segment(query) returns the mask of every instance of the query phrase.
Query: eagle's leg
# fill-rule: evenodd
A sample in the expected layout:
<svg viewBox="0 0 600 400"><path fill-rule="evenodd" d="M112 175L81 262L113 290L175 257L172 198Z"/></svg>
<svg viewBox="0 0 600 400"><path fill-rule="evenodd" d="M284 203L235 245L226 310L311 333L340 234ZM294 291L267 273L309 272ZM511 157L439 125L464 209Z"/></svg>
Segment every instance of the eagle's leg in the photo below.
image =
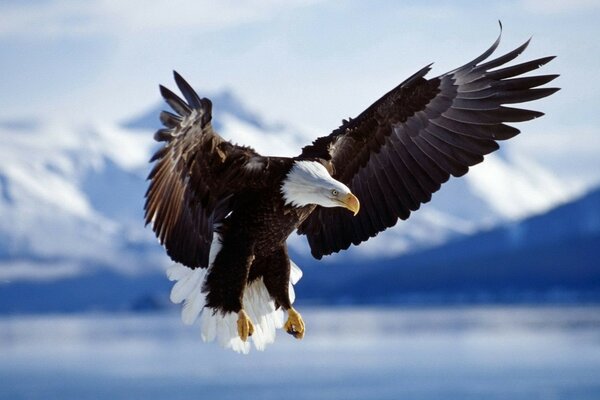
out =
<svg viewBox="0 0 600 400"><path fill-rule="evenodd" d="M252 242L237 235L228 234L222 238L222 247L216 256L206 280L203 291L207 292L206 299L206 307L222 312L223 314L236 313L238 317L237 322L237 328L238 334L243 341L247 341L248 337L254 333L254 325L242 306L243 294L247 283L250 266L254 259Z"/></svg>
<svg viewBox="0 0 600 400"><path fill-rule="evenodd" d="M284 325L285 330L296 338L301 340L304 336L305 330L305 325L299 313L292 307L289 295L290 275L290 262L286 246L284 243L281 247L269 256L260 260L260 264L263 264L266 268L262 271L263 275L264 283L271 296L275 301L277 305L287 311L288 315L288 319Z"/></svg>

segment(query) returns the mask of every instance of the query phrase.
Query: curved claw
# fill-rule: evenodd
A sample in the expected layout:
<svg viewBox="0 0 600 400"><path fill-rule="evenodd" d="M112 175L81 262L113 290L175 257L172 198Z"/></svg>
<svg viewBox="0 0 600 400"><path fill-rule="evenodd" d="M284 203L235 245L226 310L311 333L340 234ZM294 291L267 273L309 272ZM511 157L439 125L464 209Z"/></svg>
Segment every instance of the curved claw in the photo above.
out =
<svg viewBox="0 0 600 400"><path fill-rule="evenodd" d="M301 316L293 307L288 310L288 319L285 324L284 328L288 333L292 335L297 339L303 339L305 332L305 325Z"/></svg>
<svg viewBox="0 0 600 400"><path fill-rule="evenodd" d="M240 336L241 340L245 342L254 332L254 327L252 322L249 317L243 309L238 314L237 326L238 332L239 337Z"/></svg>

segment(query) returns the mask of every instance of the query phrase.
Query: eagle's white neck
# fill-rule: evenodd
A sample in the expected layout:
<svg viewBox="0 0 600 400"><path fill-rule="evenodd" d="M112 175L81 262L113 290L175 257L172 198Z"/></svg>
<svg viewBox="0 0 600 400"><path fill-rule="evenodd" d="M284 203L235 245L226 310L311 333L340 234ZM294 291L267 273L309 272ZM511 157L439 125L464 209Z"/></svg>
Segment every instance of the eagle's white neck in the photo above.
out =
<svg viewBox="0 0 600 400"><path fill-rule="evenodd" d="M300 207L312 204L327 206L334 206L338 204L331 204L326 195L334 189L342 193L349 192L349 189L342 183L333 179L325 167L320 163L316 161L295 161L292 167L284 180L283 179L281 190L285 203L293 206Z"/></svg>

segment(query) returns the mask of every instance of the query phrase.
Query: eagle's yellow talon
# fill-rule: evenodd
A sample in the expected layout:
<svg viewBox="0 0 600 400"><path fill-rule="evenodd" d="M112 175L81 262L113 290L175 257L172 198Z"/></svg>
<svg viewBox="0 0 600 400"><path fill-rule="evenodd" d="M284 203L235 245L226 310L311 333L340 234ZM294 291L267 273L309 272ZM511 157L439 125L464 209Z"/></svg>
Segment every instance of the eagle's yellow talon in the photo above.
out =
<svg viewBox="0 0 600 400"><path fill-rule="evenodd" d="M297 339L303 339L305 332L305 325L301 316L295 309L291 308L288 311L288 317L287 321L284 326L284 328L288 333L292 335Z"/></svg>
<svg viewBox="0 0 600 400"><path fill-rule="evenodd" d="M252 322L249 317L243 309L238 313L238 317L237 324L238 334L243 342L247 341L248 337L252 336L254 331L254 327Z"/></svg>

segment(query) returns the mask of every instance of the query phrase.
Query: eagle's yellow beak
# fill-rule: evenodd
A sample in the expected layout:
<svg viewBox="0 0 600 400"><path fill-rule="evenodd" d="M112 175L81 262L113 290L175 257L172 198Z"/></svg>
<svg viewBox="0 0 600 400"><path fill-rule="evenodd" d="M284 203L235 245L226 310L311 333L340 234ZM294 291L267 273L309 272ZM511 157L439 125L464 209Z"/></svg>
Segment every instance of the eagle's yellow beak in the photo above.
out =
<svg viewBox="0 0 600 400"><path fill-rule="evenodd" d="M340 201L344 207L348 209L353 212L353 213L355 217L358 213L360 208L360 203L357 197L355 196L351 193L350 193L340 199Z"/></svg>

